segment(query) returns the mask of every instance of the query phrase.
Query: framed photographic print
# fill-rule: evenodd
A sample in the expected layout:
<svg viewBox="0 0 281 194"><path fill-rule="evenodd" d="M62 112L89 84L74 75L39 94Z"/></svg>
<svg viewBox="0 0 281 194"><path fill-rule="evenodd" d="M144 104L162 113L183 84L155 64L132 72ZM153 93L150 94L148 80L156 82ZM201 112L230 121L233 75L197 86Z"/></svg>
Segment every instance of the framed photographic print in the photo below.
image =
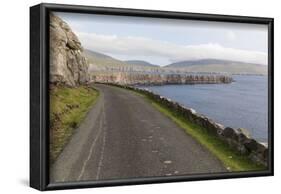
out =
<svg viewBox="0 0 281 194"><path fill-rule="evenodd" d="M267 18L203 14L70 5L40 4L30 8L30 186L40 190L46 190L170 182L181 181L261 176L273 175L273 18Z"/></svg>

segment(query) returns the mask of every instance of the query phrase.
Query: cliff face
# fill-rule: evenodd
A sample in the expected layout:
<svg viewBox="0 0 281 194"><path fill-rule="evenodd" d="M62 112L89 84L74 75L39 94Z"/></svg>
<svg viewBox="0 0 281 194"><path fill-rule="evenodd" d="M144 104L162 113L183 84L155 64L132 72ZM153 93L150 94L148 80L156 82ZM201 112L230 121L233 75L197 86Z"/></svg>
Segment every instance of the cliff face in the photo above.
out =
<svg viewBox="0 0 281 194"><path fill-rule="evenodd" d="M88 63L83 53L83 49L79 40L68 25L58 17L53 14L50 14L50 82L56 84L65 84L71 86L75 86L81 84L87 83L89 81L88 68Z"/></svg>
<svg viewBox="0 0 281 194"><path fill-rule="evenodd" d="M100 73L93 75L91 80L92 82L107 83L111 83L125 85L153 85L176 84L205 84L226 83L230 83L234 80L229 76L223 75L198 75L176 74L150 74L132 73L116 72L114 73Z"/></svg>

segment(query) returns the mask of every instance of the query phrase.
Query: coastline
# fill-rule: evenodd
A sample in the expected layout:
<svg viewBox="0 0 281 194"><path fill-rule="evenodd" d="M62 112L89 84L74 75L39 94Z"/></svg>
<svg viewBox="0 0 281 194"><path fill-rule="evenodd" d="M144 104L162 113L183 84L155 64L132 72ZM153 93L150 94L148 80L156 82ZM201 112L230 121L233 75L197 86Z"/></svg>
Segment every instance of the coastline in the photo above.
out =
<svg viewBox="0 0 281 194"><path fill-rule="evenodd" d="M185 85L174 85L152 86L136 86L150 90L159 95L164 96L189 108L194 108L196 112L206 116L217 122L235 129L238 128L243 128L248 130L253 138L260 142L268 142L268 126L267 91L267 76L232 76L235 81L230 84L221 84L211 85L207 84Z"/></svg>
<svg viewBox="0 0 281 194"><path fill-rule="evenodd" d="M167 74L159 73L151 74L145 73L111 72L105 72L103 73L93 74L90 82L99 83L115 84L124 85L157 85L180 84L228 84L233 82L233 78L229 75L217 74Z"/></svg>

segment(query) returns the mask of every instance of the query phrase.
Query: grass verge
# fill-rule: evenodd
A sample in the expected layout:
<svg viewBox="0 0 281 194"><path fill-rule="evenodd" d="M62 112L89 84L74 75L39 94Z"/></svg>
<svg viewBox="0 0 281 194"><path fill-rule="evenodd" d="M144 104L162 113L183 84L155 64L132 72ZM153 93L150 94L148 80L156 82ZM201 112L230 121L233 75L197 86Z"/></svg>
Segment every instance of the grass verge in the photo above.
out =
<svg viewBox="0 0 281 194"><path fill-rule="evenodd" d="M49 150L50 157L50 161L52 164L61 152L75 130L79 125L86 115L90 108L95 102L99 94L98 91L92 88L84 86L80 86L75 88L72 88L64 86L55 86L50 89L50 146L50 152Z"/></svg>
<svg viewBox="0 0 281 194"><path fill-rule="evenodd" d="M230 147L224 142L216 136L207 132L204 128L192 123L185 118L181 115L171 110L167 107L155 101L144 94L140 92L132 91L144 97L157 109L162 113L173 121L180 127L184 129L186 133L190 135L202 145L205 147L220 160L229 171L237 172L242 171L249 171L266 170L266 167L262 165L258 165L253 162L246 156L241 154Z"/></svg>

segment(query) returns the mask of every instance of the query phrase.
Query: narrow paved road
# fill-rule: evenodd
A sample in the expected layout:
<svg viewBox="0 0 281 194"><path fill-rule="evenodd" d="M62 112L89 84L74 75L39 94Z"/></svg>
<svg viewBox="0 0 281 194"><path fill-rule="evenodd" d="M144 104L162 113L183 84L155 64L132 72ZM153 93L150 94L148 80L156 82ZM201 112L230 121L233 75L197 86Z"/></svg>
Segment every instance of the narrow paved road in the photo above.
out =
<svg viewBox="0 0 281 194"><path fill-rule="evenodd" d="M162 176L183 175L190 174L220 172L226 171L221 162L188 135L172 121L157 110L148 102L142 97L124 89L111 86L101 85L94 85L100 92L100 96L97 102L90 111L84 121L77 130L65 148L51 168L50 174L51 182L75 181L86 180L101 180L127 178L141 177Z"/></svg>

